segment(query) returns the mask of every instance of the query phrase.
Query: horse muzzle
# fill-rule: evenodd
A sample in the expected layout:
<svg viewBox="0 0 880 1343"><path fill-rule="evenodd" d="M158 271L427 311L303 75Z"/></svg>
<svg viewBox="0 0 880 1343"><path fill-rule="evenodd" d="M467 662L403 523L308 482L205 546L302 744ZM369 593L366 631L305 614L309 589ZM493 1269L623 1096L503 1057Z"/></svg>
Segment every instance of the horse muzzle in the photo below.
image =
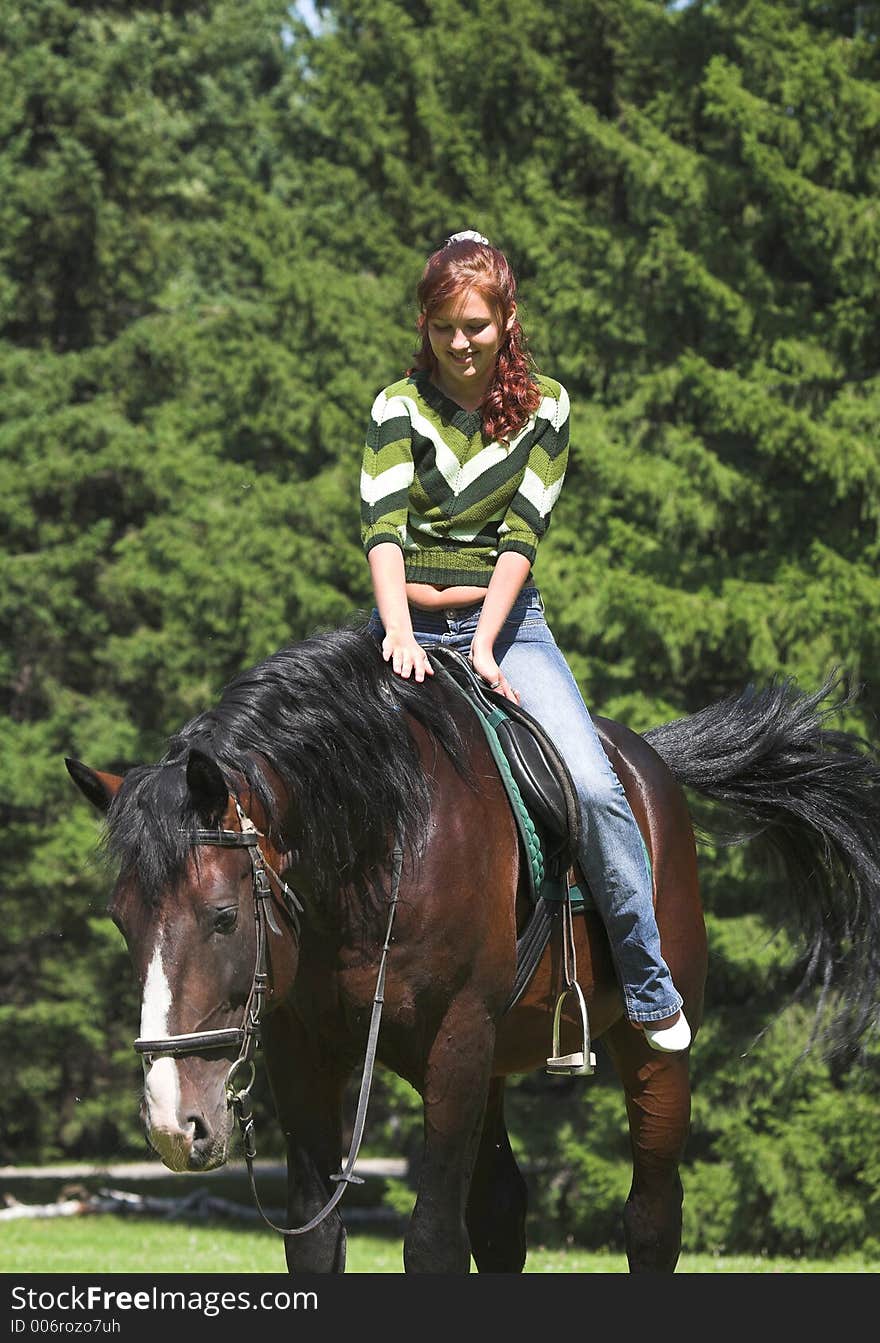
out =
<svg viewBox="0 0 880 1343"><path fill-rule="evenodd" d="M185 1066L173 1057L161 1057L149 1061L145 1067L144 1093L142 1114L148 1140L165 1165L176 1173L209 1171L223 1165L228 1158L233 1122L225 1081L229 1065L224 1061L220 1070L216 1064L194 1068L191 1061Z"/></svg>

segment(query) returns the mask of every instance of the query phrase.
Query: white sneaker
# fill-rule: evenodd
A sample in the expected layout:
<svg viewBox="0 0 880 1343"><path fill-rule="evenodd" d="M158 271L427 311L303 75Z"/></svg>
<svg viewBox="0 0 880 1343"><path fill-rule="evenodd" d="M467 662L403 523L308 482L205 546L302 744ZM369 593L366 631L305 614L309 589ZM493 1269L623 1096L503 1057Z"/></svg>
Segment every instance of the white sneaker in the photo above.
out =
<svg viewBox="0 0 880 1343"><path fill-rule="evenodd" d="M656 1051L673 1053L685 1051L691 1043L691 1031L683 1012L680 1012L678 1019L671 1025L661 1028L652 1028L647 1023L644 1027L644 1033L649 1046Z"/></svg>

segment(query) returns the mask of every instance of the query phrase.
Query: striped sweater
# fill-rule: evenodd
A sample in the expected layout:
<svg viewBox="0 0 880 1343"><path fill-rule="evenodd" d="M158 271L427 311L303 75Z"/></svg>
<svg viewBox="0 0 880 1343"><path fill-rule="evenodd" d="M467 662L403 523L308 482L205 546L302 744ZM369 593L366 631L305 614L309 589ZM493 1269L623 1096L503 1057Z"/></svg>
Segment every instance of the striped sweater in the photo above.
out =
<svg viewBox="0 0 880 1343"><path fill-rule="evenodd" d="M430 382L427 373L416 372L381 391L373 404L361 475L361 534L366 553L379 542L395 542L404 552L406 580L447 586L458 584L488 586L498 554L515 550L534 564L538 543L548 528L551 511L562 487L568 456L569 400L561 384L539 375L542 402L527 422L507 443L483 438L480 411L465 411Z"/></svg>

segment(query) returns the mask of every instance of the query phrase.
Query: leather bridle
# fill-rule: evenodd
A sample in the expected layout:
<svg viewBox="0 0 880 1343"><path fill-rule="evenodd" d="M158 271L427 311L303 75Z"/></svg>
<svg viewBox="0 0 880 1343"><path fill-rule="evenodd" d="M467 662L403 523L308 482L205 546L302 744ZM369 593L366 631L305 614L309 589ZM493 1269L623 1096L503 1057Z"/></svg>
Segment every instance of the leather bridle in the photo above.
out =
<svg viewBox="0 0 880 1343"><path fill-rule="evenodd" d="M363 1135L383 1004L386 965L402 867L402 846L396 842L392 857L392 882L388 922L379 967L361 1085L350 1151L340 1172L330 1177L338 1186L328 1203L307 1224L295 1228L279 1227L265 1214L257 1193L253 1169L256 1152L253 1114L250 1104L250 1091L255 1079L254 1055L258 1047L269 974L268 955L268 929L280 936L281 932L272 908L272 893L269 874L274 878L292 924L297 943L301 934L300 916L305 910L297 895L267 861L258 844L262 836L233 795L241 829L196 829L192 835L194 844L248 849L252 865L256 946L253 976L241 1026L180 1034L153 1039L136 1038L133 1049L144 1058L166 1057L179 1058L238 1046L238 1053L223 1082L228 1106L234 1110L240 1129L253 1198L261 1216L268 1225L285 1235L304 1234L320 1224L338 1202L349 1183L363 1183L353 1172ZM245 1072L244 1082L238 1080L239 1072Z"/></svg>

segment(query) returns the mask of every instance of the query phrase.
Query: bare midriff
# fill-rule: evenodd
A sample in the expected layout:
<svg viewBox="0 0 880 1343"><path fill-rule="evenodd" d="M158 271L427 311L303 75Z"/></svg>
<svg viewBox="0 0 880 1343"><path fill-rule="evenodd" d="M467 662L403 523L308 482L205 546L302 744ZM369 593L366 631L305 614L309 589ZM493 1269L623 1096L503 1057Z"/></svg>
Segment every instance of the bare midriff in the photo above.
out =
<svg viewBox="0 0 880 1343"><path fill-rule="evenodd" d="M407 582L406 587L406 595L409 603L421 609L434 610L467 606L484 600L487 590L485 586L456 585L444 586L413 582Z"/></svg>

